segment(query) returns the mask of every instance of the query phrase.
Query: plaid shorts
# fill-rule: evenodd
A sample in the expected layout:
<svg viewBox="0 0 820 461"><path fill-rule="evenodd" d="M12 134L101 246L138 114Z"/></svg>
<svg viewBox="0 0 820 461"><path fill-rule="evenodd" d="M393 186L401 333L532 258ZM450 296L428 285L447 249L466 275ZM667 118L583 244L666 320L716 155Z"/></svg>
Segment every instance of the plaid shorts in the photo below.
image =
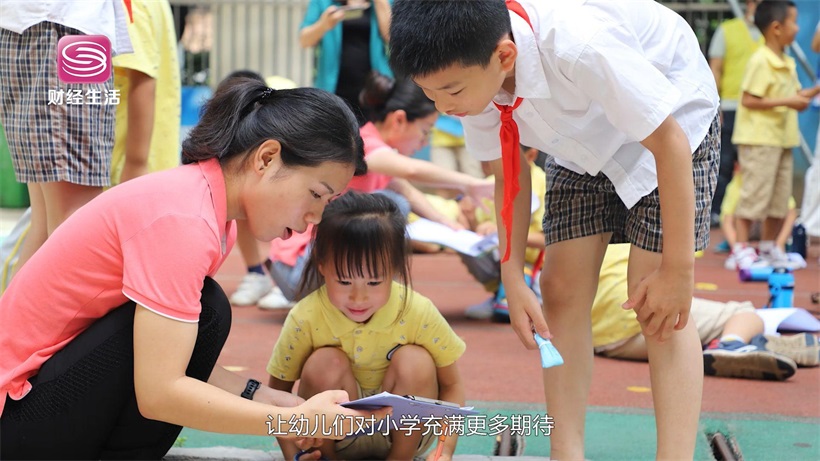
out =
<svg viewBox="0 0 820 461"><path fill-rule="evenodd" d="M81 31L50 22L41 22L19 34L0 28L0 120L6 133L16 178L20 183L35 183L63 181L81 185L100 187L110 185L110 167L114 138L115 104L67 104L67 99L50 105L50 93L69 90L85 96L89 91L106 96L113 88L113 76L104 84L66 84L59 81L56 61L58 40L67 35L83 35Z"/></svg>
<svg viewBox="0 0 820 461"><path fill-rule="evenodd" d="M551 158L546 165L548 189L545 199L546 207L543 225L547 245L566 240L612 232L611 243L629 243L645 250L660 253L663 245L659 194L657 187L631 208L627 208L617 194L611 181L602 172L595 176L579 174L560 166ZM717 181L720 151L720 121L718 115L713 119L708 133L693 155L693 172L695 188L695 251L705 249L709 243L710 208Z"/></svg>

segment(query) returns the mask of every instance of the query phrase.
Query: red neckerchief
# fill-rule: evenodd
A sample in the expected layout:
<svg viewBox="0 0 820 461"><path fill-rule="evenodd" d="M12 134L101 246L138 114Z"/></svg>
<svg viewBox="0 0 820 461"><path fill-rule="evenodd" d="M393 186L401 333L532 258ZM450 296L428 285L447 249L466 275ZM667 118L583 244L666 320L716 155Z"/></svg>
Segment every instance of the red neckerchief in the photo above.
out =
<svg viewBox="0 0 820 461"><path fill-rule="evenodd" d="M506 248L501 263L505 262L509 259L511 248L511 238L513 214L513 203L520 189L519 179L520 169L520 141L518 127L513 118L513 111L522 103L522 98L517 97L512 106L503 105L493 102L500 112L501 121L500 136L502 155L503 174L505 182L501 215L502 221L505 227L506 235ZM515 0L506 0L507 9L515 13L525 20L532 29L528 15L522 6Z"/></svg>
<svg viewBox="0 0 820 461"><path fill-rule="evenodd" d="M131 0L123 0L127 11L128 13L130 22L132 23L134 22L133 17L132 9Z"/></svg>

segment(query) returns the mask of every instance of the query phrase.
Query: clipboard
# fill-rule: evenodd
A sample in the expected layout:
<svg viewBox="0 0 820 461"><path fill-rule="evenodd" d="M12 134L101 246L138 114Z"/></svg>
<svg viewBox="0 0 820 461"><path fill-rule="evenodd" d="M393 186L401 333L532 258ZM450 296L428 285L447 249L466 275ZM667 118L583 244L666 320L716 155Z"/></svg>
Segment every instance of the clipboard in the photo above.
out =
<svg viewBox="0 0 820 461"><path fill-rule="evenodd" d="M442 418L457 415L466 416L480 414L472 407L462 407L454 403L415 396L401 396L387 392L383 392L379 394L340 404L342 406L353 409L366 410L372 410L387 406L393 407L392 418L397 419L403 416L425 418Z"/></svg>

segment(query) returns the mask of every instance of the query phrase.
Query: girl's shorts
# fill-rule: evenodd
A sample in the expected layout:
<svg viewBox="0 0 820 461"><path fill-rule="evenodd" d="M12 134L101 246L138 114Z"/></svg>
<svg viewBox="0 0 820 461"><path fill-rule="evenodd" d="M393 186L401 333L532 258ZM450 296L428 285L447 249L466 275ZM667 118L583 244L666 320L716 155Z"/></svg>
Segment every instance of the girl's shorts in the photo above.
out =
<svg viewBox="0 0 820 461"><path fill-rule="evenodd" d="M81 31L50 22L41 22L19 34L0 28L0 119L6 134L17 181L23 183L35 183L63 181L85 186L104 187L110 184L110 167L114 138L115 107L118 97L113 92L113 74L104 84L67 84L59 81L56 62L58 40L67 35L83 35Z"/></svg>
<svg viewBox="0 0 820 461"><path fill-rule="evenodd" d="M577 173L556 164L551 157L546 166L548 188L545 199L546 208L543 226L547 245L571 239L612 232L611 243L629 243L647 251L661 253L663 244L659 195L657 187L631 208L627 208L618 195L612 183L602 172L595 176ZM695 251L702 250L708 246L711 203L716 185L720 151L720 123L717 115L712 122L708 133L693 155L693 171L695 190Z"/></svg>

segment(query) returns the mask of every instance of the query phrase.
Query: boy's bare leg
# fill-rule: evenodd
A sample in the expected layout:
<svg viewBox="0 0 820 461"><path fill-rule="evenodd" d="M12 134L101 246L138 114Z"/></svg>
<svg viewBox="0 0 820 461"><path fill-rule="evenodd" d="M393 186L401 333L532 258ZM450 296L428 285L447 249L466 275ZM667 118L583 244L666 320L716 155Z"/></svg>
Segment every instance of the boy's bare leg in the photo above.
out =
<svg viewBox="0 0 820 461"><path fill-rule="evenodd" d="M28 183L27 186L30 198L31 208L31 219L28 231L19 252L18 259L12 269L12 278L47 239L48 235L47 217L45 200L40 183Z"/></svg>
<svg viewBox="0 0 820 461"><path fill-rule="evenodd" d="M750 232L752 220L744 218L736 217L735 221L736 227L736 243L744 243L748 244L750 239Z"/></svg>
<svg viewBox="0 0 820 461"><path fill-rule="evenodd" d="M703 381L703 363L702 348L694 319L690 318L684 329L673 333L670 339L662 343L655 338L646 338L650 368L650 375L657 430L657 459L668 459L672 460L693 459L695 447L701 404ZM643 250L632 245L628 268L629 293L632 293L640 281L660 266L661 254Z"/></svg>
<svg viewBox="0 0 820 461"><path fill-rule="evenodd" d="M585 416L592 371L591 307L596 292L601 264L611 233L564 241L550 245L545 252L545 263L541 278L541 285L545 308L545 315L556 347L563 356L571 359L565 361L564 365L547 369L543 373L547 412L554 420L554 427L551 433L551 447L550 458L554 460L584 460L584 442Z"/></svg>

